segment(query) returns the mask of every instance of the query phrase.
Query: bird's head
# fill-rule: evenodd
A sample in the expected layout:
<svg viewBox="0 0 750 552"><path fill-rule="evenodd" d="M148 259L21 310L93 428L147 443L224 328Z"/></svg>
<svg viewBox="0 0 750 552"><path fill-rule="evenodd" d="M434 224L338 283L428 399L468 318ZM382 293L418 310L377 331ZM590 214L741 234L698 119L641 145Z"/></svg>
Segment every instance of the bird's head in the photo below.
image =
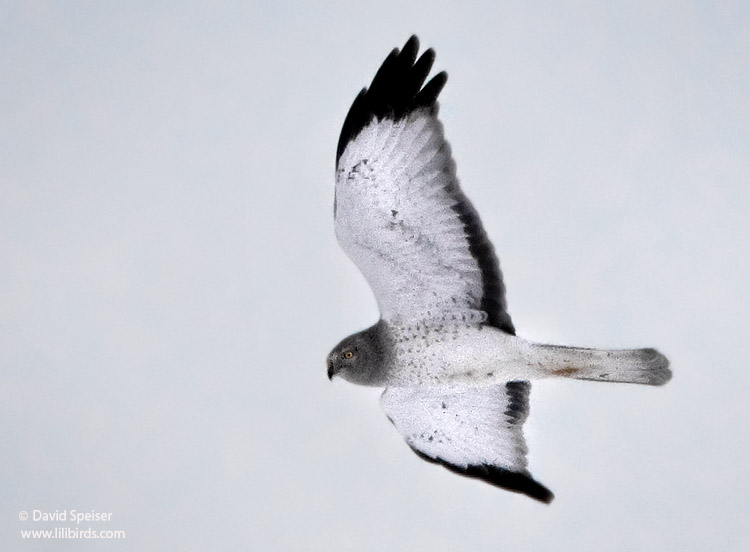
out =
<svg viewBox="0 0 750 552"><path fill-rule="evenodd" d="M334 376L339 376L350 382L363 385L380 385L384 370L377 339L376 326L351 335L342 340L329 354L327 360L327 376L332 380Z"/></svg>

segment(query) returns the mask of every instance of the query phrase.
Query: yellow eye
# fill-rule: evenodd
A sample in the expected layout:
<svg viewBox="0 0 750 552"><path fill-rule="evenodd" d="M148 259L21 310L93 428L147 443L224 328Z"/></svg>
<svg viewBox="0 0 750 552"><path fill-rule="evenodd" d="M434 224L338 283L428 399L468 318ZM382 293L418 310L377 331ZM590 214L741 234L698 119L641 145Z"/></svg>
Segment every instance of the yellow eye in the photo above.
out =
<svg viewBox="0 0 750 552"><path fill-rule="evenodd" d="M345 359L349 359L353 358L354 355L352 351L346 351L343 356L344 356Z"/></svg>

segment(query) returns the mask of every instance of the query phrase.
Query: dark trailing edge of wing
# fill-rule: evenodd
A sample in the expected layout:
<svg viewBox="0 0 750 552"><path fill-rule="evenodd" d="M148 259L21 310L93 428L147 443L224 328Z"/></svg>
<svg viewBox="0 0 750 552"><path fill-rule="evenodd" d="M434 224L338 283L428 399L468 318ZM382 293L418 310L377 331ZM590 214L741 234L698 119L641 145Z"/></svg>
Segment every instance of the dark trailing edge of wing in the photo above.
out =
<svg viewBox="0 0 750 552"><path fill-rule="evenodd" d="M528 381L511 381L506 384L506 390L509 400L508 405L504 413L513 424L523 424L528 416L529 410L529 397L531 385Z"/></svg>
<svg viewBox="0 0 750 552"><path fill-rule="evenodd" d="M548 505L554 497L551 491L531 477L528 473L520 472L515 472L499 467L483 464L463 466L459 466L445 462L439 459L432 458L413 448L414 453L425 461L441 465L453 472L463 476L482 480L492 485L506 490L523 494Z"/></svg>
<svg viewBox="0 0 750 552"><path fill-rule="evenodd" d="M457 186L451 191L457 202L452 208L463 225L468 239L470 254L476 259L482 274L482 280L483 294L480 308L488 315L487 324L497 328L511 335L515 335L515 330L507 310L504 286L498 260L495 254L493 246L487 236L477 212L469 200Z"/></svg>
<svg viewBox="0 0 750 552"><path fill-rule="evenodd" d="M413 110L424 107L436 107L436 100L447 80L447 73L443 72L437 74L424 86L425 81L434 63L435 55L433 49L427 49L417 61L419 42L414 34L406 43L401 51L394 49L385 60L376 74L369 88L363 88L354 101L345 119L339 139L336 158L337 164L348 143L352 140L375 118L379 120L386 118L398 120L406 116Z"/></svg>

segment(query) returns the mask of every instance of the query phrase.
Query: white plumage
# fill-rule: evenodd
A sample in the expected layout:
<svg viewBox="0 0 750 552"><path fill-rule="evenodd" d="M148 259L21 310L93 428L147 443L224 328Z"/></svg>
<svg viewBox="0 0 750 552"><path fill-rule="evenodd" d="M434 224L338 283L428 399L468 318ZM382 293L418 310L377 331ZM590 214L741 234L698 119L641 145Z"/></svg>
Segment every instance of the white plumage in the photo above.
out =
<svg viewBox="0 0 750 552"><path fill-rule="evenodd" d="M364 274L375 294L383 320L420 321L451 313L483 323L487 316L479 307L482 295L482 275L477 260L469 253L464 226L453 208L459 201L449 193L457 184L450 148L443 136L442 124L425 108L421 108L400 121L374 120L345 148L337 167L335 229L340 244Z"/></svg>
<svg viewBox="0 0 750 552"><path fill-rule="evenodd" d="M343 249L361 270L374 292L382 318L373 326L343 339L328 356L328 373L359 384L386 387L380 403L409 446L423 459L440 464L455 472L549 503L554 495L527 472L526 446L521 429L527 416L530 379L556 377L661 385L671 377L666 358L653 349L597 350L531 343L517 336L506 307L504 286L496 255L474 208L459 187L451 152L438 117L437 98L448 76L442 72L424 84L435 57L429 49L417 60L418 41L412 36L401 51L392 51L369 86L356 97L344 124L338 146L334 210L336 235Z"/></svg>
<svg viewBox="0 0 750 552"><path fill-rule="evenodd" d="M503 466L513 471L523 471L526 467L526 448L521 429L525 414L520 418L517 411L507 414L511 401L511 395L507 392L506 384L475 388L469 387L439 388L394 387L386 389L381 398L381 405L393 423L409 445L432 458L440 458L453 465L466 466L469 460L488 465Z"/></svg>

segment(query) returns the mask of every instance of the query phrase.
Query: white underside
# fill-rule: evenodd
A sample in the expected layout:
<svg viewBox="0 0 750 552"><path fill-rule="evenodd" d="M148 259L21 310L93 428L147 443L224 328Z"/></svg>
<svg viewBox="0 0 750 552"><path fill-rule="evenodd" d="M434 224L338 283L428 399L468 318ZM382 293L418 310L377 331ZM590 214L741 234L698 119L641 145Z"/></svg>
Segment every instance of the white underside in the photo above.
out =
<svg viewBox="0 0 750 552"><path fill-rule="evenodd" d="M533 345L521 338L503 332L492 327L476 325L450 326L419 326L391 327L391 332L395 341L393 361L385 384L389 386L413 386L418 385L441 386L486 386L516 380L531 380L546 376L535 361L536 354Z"/></svg>

